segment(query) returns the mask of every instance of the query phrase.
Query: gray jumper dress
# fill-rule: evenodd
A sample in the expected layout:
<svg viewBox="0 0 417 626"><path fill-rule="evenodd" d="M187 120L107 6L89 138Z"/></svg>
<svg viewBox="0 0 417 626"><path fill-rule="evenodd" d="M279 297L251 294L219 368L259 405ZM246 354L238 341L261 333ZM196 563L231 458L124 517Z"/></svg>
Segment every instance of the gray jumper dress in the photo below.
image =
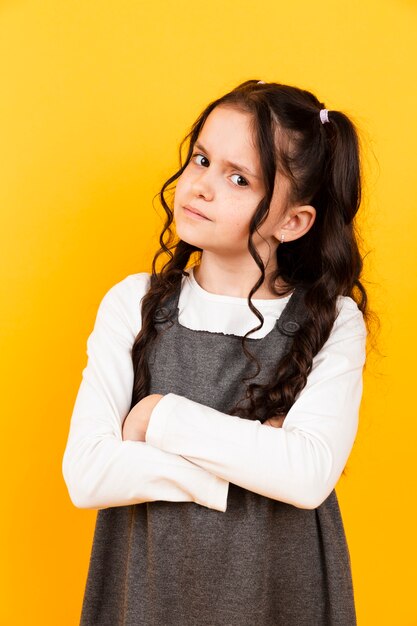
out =
<svg viewBox="0 0 417 626"><path fill-rule="evenodd" d="M98 510L82 610L80 626L356 626L350 557L335 489L316 509L304 509L262 496L230 483L226 511L220 512L192 502L155 501ZM255 364L249 362L242 350L241 337L222 333L188 329L178 322L178 304L181 284L165 306L157 311L154 321L158 334L149 362L151 377L150 393L175 393L226 413L244 396L243 376L254 373ZM277 362L288 349L305 310L302 288L295 288L273 329L263 338L248 338L248 347L261 364L261 371L253 381L263 383L268 381Z"/></svg>

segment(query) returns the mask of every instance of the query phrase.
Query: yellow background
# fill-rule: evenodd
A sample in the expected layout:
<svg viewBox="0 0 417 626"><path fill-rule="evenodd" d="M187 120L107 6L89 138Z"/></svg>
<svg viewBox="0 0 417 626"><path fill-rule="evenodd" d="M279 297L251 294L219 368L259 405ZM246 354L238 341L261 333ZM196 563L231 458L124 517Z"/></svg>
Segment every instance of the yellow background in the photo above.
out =
<svg viewBox="0 0 417 626"><path fill-rule="evenodd" d="M417 92L416 81L417 2L409 0L302 1L190 1L7 1L0 3L0 69L1 345L2 364L1 541L1 590L0 625L77 626L86 577L96 512L73 507L60 470L72 409L86 359L85 347L100 299L111 286L132 272L149 271L162 223L163 210L153 198L167 178L177 169L178 143L203 107L211 100L249 78L287 83L312 90L328 107L349 113L362 131L366 185L360 222L366 255L364 280L372 307L381 318L381 331L367 364L359 433L346 471L337 488L351 555L359 626L410 626L417 624L415 595L416 539L416 404L415 397L417 222L416 199Z"/></svg>

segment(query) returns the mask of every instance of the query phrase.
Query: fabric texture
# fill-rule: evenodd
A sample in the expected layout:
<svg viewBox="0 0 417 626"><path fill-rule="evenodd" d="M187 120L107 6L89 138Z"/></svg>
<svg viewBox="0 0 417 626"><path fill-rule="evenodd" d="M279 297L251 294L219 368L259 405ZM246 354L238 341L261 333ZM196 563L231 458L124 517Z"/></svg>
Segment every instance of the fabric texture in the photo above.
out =
<svg viewBox="0 0 417 626"><path fill-rule="evenodd" d="M105 508L98 511L80 626L136 626L140 625L171 626L355 626L356 622L349 554L338 502L334 489L317 508L305 508L265 496L230 482L225 511L211 509L195 502L158 500ZM179 288L160 319L155 319L158 335L149 362L151 377L150 393L172 394L183 397L224 414L244 395L243 376L253 373L252 366L242 351L240 336L189 329L179 323L178 314ZM263 338L249 340L249 349L261 361L262 369L254 381L263 382L269 380L276 362L289 348L293 332L305 313L303 289L296 289L287 301L272 330ZM282 430L261 425L265 433ZM266 470L261 464L257 472Z"/></svg>
<svg viewBox="0 0 417 626"><path fill-rule="evenodd" d="M222 512L226 510L229 481L262 495L305 508L318 506L335 486L350 454L357 430L362 388L362 370L365 359L366 330L361 311L350 297L338 296L338 314L329 337L315 357L307 381L287 415L282 428L278 429L222 413L208 405L196 402L192 395L180 396L170 387L153 410L148 429L149 442L122 441L122 423L130 408L133 380L131 347L141 326L140 303L149 286L149 273L131 274L111 287L100 302L93 330L86 341L88 358L74 406L62 466L63 474L72 503L79 508L99 509L157 500L193 502ZM183 328L243 336L260 322L249 308L246 299L206 292L196 281L191 267L188 276L184 276L178 306L178 321ZM288 301L288 297L253 301L264 317L264 326L249 337L264 338L273 328Z"/></svg>

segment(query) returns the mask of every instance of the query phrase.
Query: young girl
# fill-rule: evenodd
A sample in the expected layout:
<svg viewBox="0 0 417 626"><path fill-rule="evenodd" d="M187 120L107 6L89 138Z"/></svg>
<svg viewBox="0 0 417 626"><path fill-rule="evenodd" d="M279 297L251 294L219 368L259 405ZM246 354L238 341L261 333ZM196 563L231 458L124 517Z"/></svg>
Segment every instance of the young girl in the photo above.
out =
<svg viewBox="0 0 417 626"><path fill-rule="evenodd" d="M356 620L349 552L335 488L347 462L357 432L367 332L367 294L359 278L363 267L353 227L361 196L359 144L354 125L342 111L328 111L312 93L292 86L248 80L206 107L185 139L190 140L184 165L163 185L160 196L167 218L151 271L129 275L104 294L87 345L88 361L74 407L62 470L74 506L98 510L80 625L85 626L355 626ZM172 207L167 203L163 192L177 180ZM158 274L155 269L158 256L168 252L169 259Z"/></svg>

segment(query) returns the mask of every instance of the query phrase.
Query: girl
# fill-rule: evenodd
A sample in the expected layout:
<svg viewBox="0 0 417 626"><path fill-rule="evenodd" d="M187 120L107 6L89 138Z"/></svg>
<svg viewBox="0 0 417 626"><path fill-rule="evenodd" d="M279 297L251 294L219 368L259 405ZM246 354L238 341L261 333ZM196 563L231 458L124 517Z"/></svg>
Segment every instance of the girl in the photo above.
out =
<svg viewBox="0 0 417 626"><path fill-rule="evenodd" d="M87 346L88 361L74 407L62 470L73 504L98 511L80 624L84 626L355 626L356 620L349 552L335 489L349 456L357 433L367 332L365 317L368 297L360 280L362 261L355 236L354 219L360 205L361 185L358 135L352 122L340 111L328 111L312 93L292 86L249 80L208 105L191 128L185 164L163 185L160 196L167 218L150 273L129 274L103 296ZM165 200L164 191L176 180L173 207ZM156 259L164 252L171 257L157 274ZM175 220L177 241L170 227ZM361 294L357 304L354 288Z"/></svg>

